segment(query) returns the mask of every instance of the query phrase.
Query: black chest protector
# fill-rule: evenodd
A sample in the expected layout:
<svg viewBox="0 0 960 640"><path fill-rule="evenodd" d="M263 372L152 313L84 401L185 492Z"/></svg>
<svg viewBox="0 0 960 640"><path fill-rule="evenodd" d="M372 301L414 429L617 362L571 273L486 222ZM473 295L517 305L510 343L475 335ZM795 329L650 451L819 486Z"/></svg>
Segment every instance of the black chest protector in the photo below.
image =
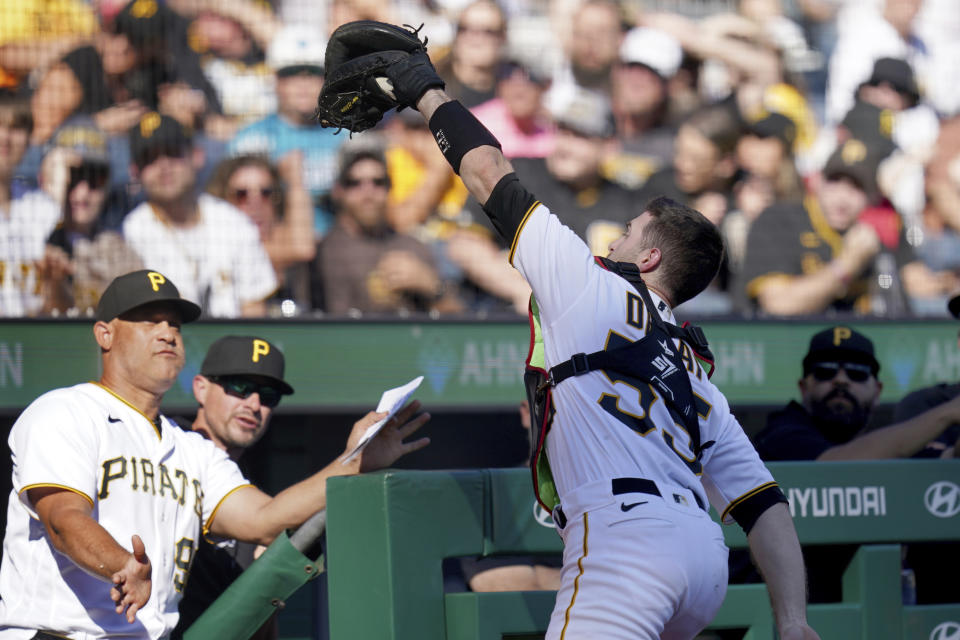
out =
<svg viewBox="0 0 960 640"><path fill-rule="evenodd" d="M700 328L686 323L681 327L664 322L635 264L619 262L597 257L597 263L629 281L639 293L648 314L647 332L643 338L624 346L588 354L582 353L574 354L570 359L551 368L549 372L528 368L525 381L534 424L538 426L540 432L532 439L531 462L535 489L541 502L548 508L552 506L539 495L543 478L538 480L538 470L545 470L544 461L541 457L545 438L551 423L550 389L568 378L599 370L617 373L638 379L654 387L663 399L671 414L689 434L696 463L700 460L705 449L712 445L713 441L702 443L695 400L686 365L673 340L677 338L687 343L692 349L697 359L706 366L708 378L713 372L713 357L704 334Z"/></svg>

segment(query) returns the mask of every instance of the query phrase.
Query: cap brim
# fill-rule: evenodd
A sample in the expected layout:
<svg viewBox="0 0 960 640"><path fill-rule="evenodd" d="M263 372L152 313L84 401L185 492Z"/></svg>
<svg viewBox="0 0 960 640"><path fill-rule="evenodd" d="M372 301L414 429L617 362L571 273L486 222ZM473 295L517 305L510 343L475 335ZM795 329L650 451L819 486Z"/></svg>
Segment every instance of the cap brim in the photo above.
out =
<svg viewBox="0 0 960 640"><path fill-rule="evenodd" d="M159 298L146 301L126 309L115 317L119 317L142 306L154 304L167 304L177 309L179 313L182 322L187 323L195 321L200 317L202 310L198 305L188 300L181 298Z"/></svg>
<svg viewBox="0 0 960 640"><path fill-rule="evenodd" d="M948 305L948 309L953 316L960 319L960 292L953 297L949 300Z"/></svg>

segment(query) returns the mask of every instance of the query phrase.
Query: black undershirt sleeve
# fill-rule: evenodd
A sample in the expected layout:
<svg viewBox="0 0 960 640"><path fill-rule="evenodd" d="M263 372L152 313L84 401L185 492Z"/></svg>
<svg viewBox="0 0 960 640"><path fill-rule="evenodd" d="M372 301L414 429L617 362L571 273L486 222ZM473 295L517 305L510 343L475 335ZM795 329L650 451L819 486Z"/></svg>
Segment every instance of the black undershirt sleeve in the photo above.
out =
<svg viewBox="0 0 960 640"><path fill-rule="evenodd" d="M776 484L772 485L742 501L730 510L730 516L741 526L745 534L749 534L758 519L767 509L780 502L788 502L780 488Z"/></svg>
<svg viewBox="0 0 960 640"><path fill-rule="evenodd" d="M508 245L512 244L525 215L537 199L522 186L515 172L502 177L492 191L483 208L496 230Z"/></svg>

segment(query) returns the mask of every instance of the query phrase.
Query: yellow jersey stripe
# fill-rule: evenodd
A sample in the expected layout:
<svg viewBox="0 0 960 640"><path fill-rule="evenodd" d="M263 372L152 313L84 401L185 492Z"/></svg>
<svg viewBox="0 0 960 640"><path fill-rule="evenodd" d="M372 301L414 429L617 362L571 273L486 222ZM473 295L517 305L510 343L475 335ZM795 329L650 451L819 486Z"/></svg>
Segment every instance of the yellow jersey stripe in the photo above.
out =
<svg viewBox="0 0 960 640"><path fill-rule="evenodd" d="M90 496L79 490L69 486L52 483L39 483L35 484L29 485L20 490L18 496L31 489L47 487L69 491L78 495L86 499L93 508L94 504L94 500Z"/></svg>
<svg viewBox="0 0 960 640"><path fill-rule="evenodd" d="M218 511L228 497L237 491L249 487L254 487L254 485L247 483L239 486L231 490L220 500L211 513L211 514L207 521L203 524L202 533L205 537L209 533L211 524L216 516Z"/></svg>
<svg viewBox="0 0 960 640"><path fill-rule="evenodd" d="M537 200L527 210L518 226L511 244L508 260L511 265L513 265L513 261L519 237L528 219L532 213L541 203Z"/></svg>
<svg viewBox="0 0 960 640"><path fill-rule="evenodd" d="M808 195L804 200L803 204L806 210L814 232L830 246L833 256L836 256L841 250L843 241L843 237L830 226L816 198Z"/></svg>
<svg viewBox="0 0 960 640"><path fill-rule="evenodd" d="M571 611L577 597L579 586L579 582L584 573L583 560L587 557L588 551L588 536L589 532L588 515L585 511L583 515L584 530L582 555L578 560L579 573L574 581L574 591L569 605L566 610L564 627L561 631L560 640L564 640L566 631L569 624Z"/></svg>
<svg viewBox="0 0 960 640"><path fill-rule="evenodd" d="M731 510L744 501L757 494L767 489L776 487L779 485L775 482L768 482L746 493L732 501L729 504L721 516L721 522L725 519Z"/></svg>
<svg viewBox="0 0 960 640"><path fill-rule="evenodd" d="M107 392L144 417L154 430L159 440L162 439L161 432L155 423L139 409L133 405L128 401L107 387L96 381L89 381L91 383Z"/></svg>

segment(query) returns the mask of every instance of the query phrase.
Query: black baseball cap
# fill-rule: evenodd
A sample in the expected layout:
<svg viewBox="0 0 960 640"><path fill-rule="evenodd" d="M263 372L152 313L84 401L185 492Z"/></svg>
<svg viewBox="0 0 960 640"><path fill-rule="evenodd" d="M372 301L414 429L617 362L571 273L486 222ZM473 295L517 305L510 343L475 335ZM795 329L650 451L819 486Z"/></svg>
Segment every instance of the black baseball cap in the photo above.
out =
<svg viewBox="0 0 960 640"><path fill-rule="evenodd" d="M871 201L876 201L880 195L877 174L882 157L880 148L874 147L859 139L851 138L838 147L830 156L823 170L824 177L829 180L833 180L839 177L847 177L854 181L866 194Z"/></svg>
<svg viewBox="0 0 960 640"><path fill-rule="evenodd" d="M835 361L863 364L870 366L875 377L881 367L875 357L874 346L871 340L864 335L845 325L837 325L816 333L811 339L808 351L803 361L803 371L806 376L817 363Z"/></svg>
<svg viewBox="0 0 960 640"><path fill-rule="evenodd" d="M182 323L196 320L201 314L201 308L192 302L181 297L176 286L164 276L158 272L145 269L125 274L114 279L108 286L101 296L97 306L95 318L99 321L108 322L117 317L140 306L157 302L168 303L179 311Z"/></svg>
<svg viewBox="0 0 960 640"><path fill-rule="evenodd" d="M181 155L192 147L192 134L178 121L172 117L151 111L142 116L139 122L129 132L131 155L133 161L140 169L149 164L164 154L177 156Z"/></svg>
<svg viewBox="0 0 960 640"><path fill-rule="evenodd" d="M870 77L865 84L875 86L886 83L893 87L896 91L909 97L912 101L912 106L916 105L920 97L920 93L912 67L906 60L895 58L886 57L876 60Z"/></svg>
<svg viewBox="0 0 960 640"><path fill-rule="evenodd" d="M174 26L176 15L166 4L165 0L130 0L113 19L112 28L115 33L127 36L133 46L139 49L143 49L161 44L170 33Z"/></svg>
<svg viewBox="0 0 960 640"><path fill-rule="evenodd" d="M881 158L886 158L896 149L896 145L892 139L893 126L895 114L889 109L883 109L867 102L858 100L840 123L853 138L863 141L874 154Z"/></svg>
<svg viewBox="0 0 960 640"><path fill-rule="evenodd" d="M208 350L200 371L201 375L208 377L225 376L251 376L271 380L284 395L294 394L294 389L283 379L285 363L283 352L267 340L253 336L226 336L215 341Z"/></svg>
<svg viewBox="0 0 960 640"><path fill-rule="evenodd" d="M749 124L748 129L749 133L760 138L777 138L783 143L788 151L792 149L797 133L797 129L795 124L791 119L784 115L776 112L772 112L767 114L763 117Z"/></svg>

